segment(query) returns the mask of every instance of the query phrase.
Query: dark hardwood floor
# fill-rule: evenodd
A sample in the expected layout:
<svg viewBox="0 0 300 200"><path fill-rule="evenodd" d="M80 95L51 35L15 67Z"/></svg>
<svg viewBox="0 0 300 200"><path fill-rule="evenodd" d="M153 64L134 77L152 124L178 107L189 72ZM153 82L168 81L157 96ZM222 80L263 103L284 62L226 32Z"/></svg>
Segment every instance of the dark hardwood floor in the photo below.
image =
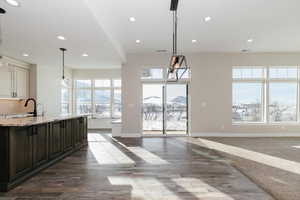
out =
<svg viewBox="0 0 300 200"><path fill-rule="evenodd" d="M112 140L108 135L96 134L89 134L89 147L85 148L42 172L8 193L0 193L0 200L18 200L39 199L48 200L52 199L63 200L89 200L93 199L98 200L126 200L130 199L139 200L192 200L196 199L207 200L271 200L272 198L230 165L230 162L215 152L202 147L173 138L145 138L141 139L131 138L120 138Z"/></svg>

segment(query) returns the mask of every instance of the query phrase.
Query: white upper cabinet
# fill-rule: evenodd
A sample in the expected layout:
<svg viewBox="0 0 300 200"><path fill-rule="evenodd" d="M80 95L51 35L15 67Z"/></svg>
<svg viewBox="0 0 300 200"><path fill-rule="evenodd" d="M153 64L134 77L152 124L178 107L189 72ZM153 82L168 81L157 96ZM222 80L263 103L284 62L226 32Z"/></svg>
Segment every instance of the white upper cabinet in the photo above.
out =
<svg viewBox="0 0 300 200"><path fill-rule="evenodd" d="M2 66L4 65L0 66L0 98L8 98L13 96L13 86L14 88L13 79L14 81L13 77L14 71L13 73L13 68L6 66Z"/></svg>
<svg viewBox="0 0 300 200"><path fill-rule="evenodd" d="M0 98L12 98L25 99L29 97L29 78L30 74L29 67L25 65L24 66L15 63L9 59L0 59Z"/></svg>

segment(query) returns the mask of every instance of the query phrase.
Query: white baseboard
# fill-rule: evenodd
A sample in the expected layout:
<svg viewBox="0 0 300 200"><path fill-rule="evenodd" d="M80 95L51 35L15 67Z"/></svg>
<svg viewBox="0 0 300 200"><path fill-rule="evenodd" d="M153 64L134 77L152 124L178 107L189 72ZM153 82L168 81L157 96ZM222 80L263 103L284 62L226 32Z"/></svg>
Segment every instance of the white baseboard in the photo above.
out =
<svg viewBox="0 0 300 200"><path fill-rule="evenodd" d="M214 132L198 133L191 133L190 137L300 137L300 130L299 133L228 133L222 132L218 133Z"/></svg>
<svg viewBox="0 0 300 200"><path fill-rule="evenodd" d="M121 132L120 137L125 138L139 138L143 136L139 133L122 133Z"/></svg>

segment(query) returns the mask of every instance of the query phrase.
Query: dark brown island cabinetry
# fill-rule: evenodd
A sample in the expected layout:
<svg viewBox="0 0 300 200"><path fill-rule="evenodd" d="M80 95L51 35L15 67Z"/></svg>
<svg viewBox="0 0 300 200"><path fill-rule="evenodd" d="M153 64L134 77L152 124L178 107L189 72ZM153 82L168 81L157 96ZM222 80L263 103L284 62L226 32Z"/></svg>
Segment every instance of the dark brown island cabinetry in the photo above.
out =
<svg viewBox="0 0 300 200"><path fill-rule="evenodd" d="M87 144L87 117L80 117L76 118L62 120L27 126L0 126L0 192L5 192L13 188L40 171L46 168L74 152Z"/></svg>

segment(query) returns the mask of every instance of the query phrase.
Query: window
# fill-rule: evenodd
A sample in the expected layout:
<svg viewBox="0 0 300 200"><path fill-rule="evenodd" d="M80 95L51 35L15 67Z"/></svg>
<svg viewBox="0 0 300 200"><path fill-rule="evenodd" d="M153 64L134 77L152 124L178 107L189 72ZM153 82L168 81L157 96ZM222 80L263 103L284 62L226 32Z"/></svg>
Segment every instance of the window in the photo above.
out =
<svg viewBox="0 0 300 200"><path fill-rule="evenodd" d="M175 74L169 74L169 78L168 75L168 69L166 68L152 67L154 68L144 68L142 71L141 79L143 82L152 81L157 81L155 82L164 81L167 77L167 79L172 80L175 78ZM179 69L178 71L178 75L181 81L187 81L190 77L191 73L190 69L184 70L186 69Z"/></svg>
<svg viewBox="0 0 300 200"><path fill-rule="evenodd" d="M183 79L187 79L191 77L189 77L190 75L190 71L188 68L187 70L183 69L179 69L178 72L178 76L182 78Z"/></svg>
<svg viewBox="0 0 300 200"><path fill-rule="evenodd" d="M232 71L233 84L232 85L232 120L234 123L246 122L250 123L253 122L278 123L297 122L299 113L298 108L298 104L299 100L298 93L300 83L298 79L299 67L234 67Z"/></svg>
<svg viewBox="0 0 300 200"><path fill-rule="evenodd" d="M98 87L110 87L111 85L111 80L95 80L95 85L96 89Z"/></svg>
<svg viewBox="0 0 300 200"><path fill-rule="evenodd" d="M61 86L61 112L62 114L66 114L71 113L72 109L71 108L71 101L72 91L72 87L70 81L67 79L63 80L62 79Z"/></svg>
<svg viewBox="0 0 300 200"><path fill-rule="evenodd" d="M91 89L92 84L91 80L76 80L76 112L79 114L85 114L92 113L92 91L92 87Z"/></svg>
<svg viewBox="0 0 300 200"><path fill-rule="evenodd" d="M98 80L75 80L76 90L76 110L78 114L88 113L92 113L95 118L121 118L121 80L117 79L112 80L110 79L100 79Z"/></svg>
<svg viewBox="0 0 300 200"><path fill-rule="evenodd" d="M268 106L269 112L269 121L274 123L279 122L297 122L297 105L298 97L297 99L298 91L298 67L270 67L269 70L269 108Z"/></svg>
<svg viewBox="0 0 300 200"><path fill-rule="evenodd" d="M91 80L76 80L76 87L79 88L91 88Z"/></svg>
<svg viewBox="0 0 300 200"><path fill-rule="evenodd" d="M233 112L233 118L232 118L234 122L261 122L263 118L263 111L262 92L262 88L263 84L261 83L233 83L233 104L232 108Z"/></svg>
<svg viewBox="0 0 300 200"><path fill-rule="evenodd" d="M116 87L121 87L121 83L122 85L121 80L113 80L113 86Z"/></svg>
<svg viewBox="0 0 300 200"><path fill-rule="evenodd" d="M121 89L114 89L114 93L113 108L113 118L120 118L121 116L122 109L121 98Z"/></svg>
<svg viewBox="0 0 300 200"><path fill-rule="evenodd" d="M95 112L99 117L104 118L110 118L111 114L111 90L109 89L95 89L94 97L95 107Z"/></svg>
<svg viewBox="0 0 300 200"><path fill-rule="evenodd" d="M80 114L85 114L92 113L91 92L91 90L89 89L78 89L77 92L76 101L77 109L77 113Z"/></svg>
<svg viewBox="0 0 300 200"><path fill-rule="evenodd" d="M298 71L297 67L286 67L284 68L278 67L274 68L270 68L269 71L269 78L272 79L283 79L281 80L290 79L297 79L297 75Z"/></svg>
<svg viewBox="0 0 300 200"><path fill-rule="evenodd" d="M112 114L113 118L121 118L122 109L122 105L121 98L122 100L121 92L121 88L122 84L121 80L117 79L116 79L114 80L113 81L113 101Z"/></svg>
<svg viewBox="0 0 300 200"><path fill-rule="evenodd" d="M283 122L281 121L288 122L297 121L297 83L275 83L271 82L269 88L269 118L271 122Z"/></svg>
<svg viewBox="0 0 300 200"><path fill-rule="evenodd" d="M163 68L146 68L145 70L144 68L142 75L142 79L163 79L164 75L164 71Z"/></svg>
<svg viewBox="0 0 300 200"><path fill-rule="evenodd" d="M262 79L264 76L264 69L261 67L250 67L252 68L244 67L246 68L242 67L244 68L234 68L233 71L233 79L239 79L243 80L252 79Z"/></svg>

